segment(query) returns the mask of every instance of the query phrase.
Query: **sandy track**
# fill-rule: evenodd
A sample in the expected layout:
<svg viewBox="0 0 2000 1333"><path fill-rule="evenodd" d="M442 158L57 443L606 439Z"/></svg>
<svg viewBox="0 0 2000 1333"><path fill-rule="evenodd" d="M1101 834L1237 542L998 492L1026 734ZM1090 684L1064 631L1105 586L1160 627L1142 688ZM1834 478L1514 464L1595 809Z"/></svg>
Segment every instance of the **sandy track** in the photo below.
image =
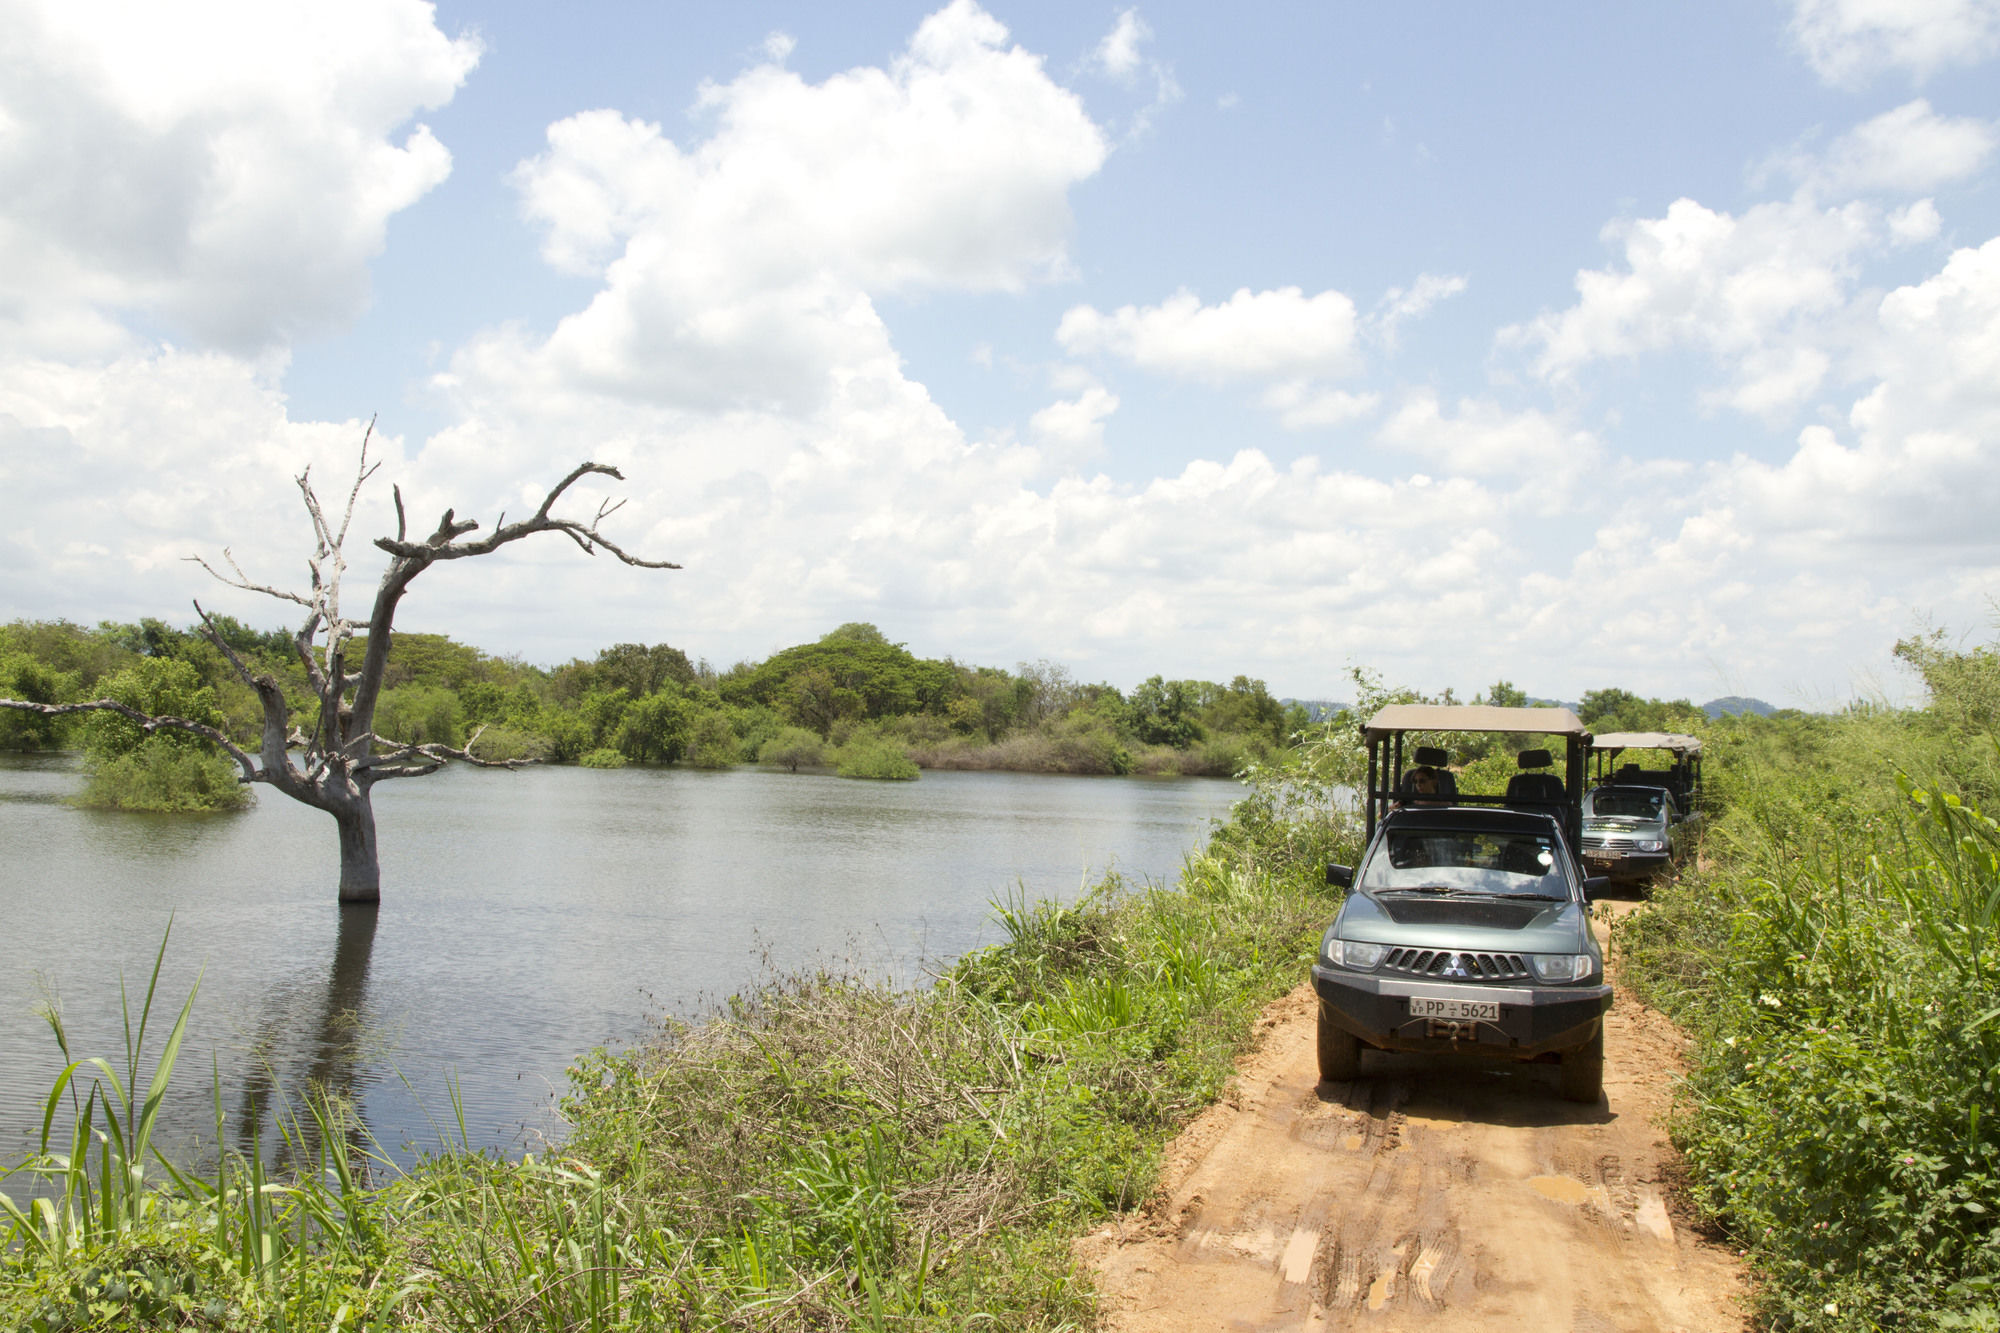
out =
<svg viewBox="0 0 2000 1333"><path fill-rule="evenodd" d="M1336 1084L1316 1083L1313 995L1305 984L1270 1007L1227 1099L1201 1116L1172 1146L1161 1189L1147 1210L1085 1239L1081 1255L1098 1273L1105 1327L1123 1333L1176 1333L1181 1330L1434 1330L1510 1326L1560 1333L1725 1333L1746 1328L1743 1277L1731 1252L1675 1224L1666 1185L1675 1159L1662 1127L1680 1057L1680 1036L1668 1021L1622 994L1607 1019L1606 1101L1594 1107L1566 1104L1555 1095L1553 1066L1488 1065L1367 1051L1360 1080Z"/></svg>

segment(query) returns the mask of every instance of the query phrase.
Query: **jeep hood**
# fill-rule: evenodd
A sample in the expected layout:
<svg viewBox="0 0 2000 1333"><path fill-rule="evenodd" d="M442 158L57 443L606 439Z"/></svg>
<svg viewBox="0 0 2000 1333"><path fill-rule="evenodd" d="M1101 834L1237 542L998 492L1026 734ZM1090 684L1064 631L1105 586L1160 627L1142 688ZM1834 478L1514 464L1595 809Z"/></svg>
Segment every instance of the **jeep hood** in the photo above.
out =
<svg viewBox="0 0 2000 1333"><path fill-rule="evenodd" d="M1347 898L1334 924L1339 938L1395 946L1452 948L1476 951L1523 953L1574 953L1587 951L1590 935L1584 906L1572 901L1555 902L1487 897L1356 893Z"/></svg>

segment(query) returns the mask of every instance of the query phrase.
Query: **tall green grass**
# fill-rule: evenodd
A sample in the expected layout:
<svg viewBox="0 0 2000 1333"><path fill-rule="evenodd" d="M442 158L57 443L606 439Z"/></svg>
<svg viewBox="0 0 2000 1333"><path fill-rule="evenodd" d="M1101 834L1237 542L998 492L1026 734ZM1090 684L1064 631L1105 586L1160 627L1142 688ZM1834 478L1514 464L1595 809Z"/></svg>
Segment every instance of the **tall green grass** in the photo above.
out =
<svg viewBox="0 0 2000 1333"><path fill-rule="evenodd" d="M1939 726L1934 716L1862 709L1843 717L1739 724L1719 736L1724 763L1711 762L1725 812L1709 836L1704 866L1665 888L1619 932L1629 978L1691 1026L1698 1043L1675 1134L1689 1157L1697 1202L1744 1247L1764 1279L1760 1297L1772 1327L1820 1330L2000 1328L2000 933L2000 826L1979 807L1992 799L2000 754L1991 737Z"/></svg>

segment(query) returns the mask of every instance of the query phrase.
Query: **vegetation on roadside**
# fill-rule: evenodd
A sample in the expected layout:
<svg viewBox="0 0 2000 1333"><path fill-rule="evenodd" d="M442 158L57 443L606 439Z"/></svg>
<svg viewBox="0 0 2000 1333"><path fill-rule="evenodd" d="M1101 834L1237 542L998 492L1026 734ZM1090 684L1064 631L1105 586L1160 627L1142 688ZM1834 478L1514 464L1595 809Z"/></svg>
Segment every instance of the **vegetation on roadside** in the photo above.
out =
<svg viewBox="0 0 2000 1333"><path fill-rule="evenodd" d="M1928 687L1928 708L1855 707L1841 715L1725 718L1707 727L1709 795L1716 806L1700 866L1657 890L1651 908L1628 919L1618 936L1629 980L1688 1027L1697 1044L1674 1136L1687 1154L1696 1201L1750 1255L1769 1327L1805 1330L2000 1330L2000 826L1988 812L2000 807L2000 656L1992 647L1955 651L1934 635L1897 646Z"/></svg>
<svg viewBox="0 0 2000 1333"><path fill-rule="evenodd" d="M7 1209L0 1249L0 1326L52 1331L123 1328L694 1329L1077 1329L1091 1324L1094 1298L1071 1264L1070 1242L1101 1217L1145 1198L1170 1135L1219 1091L1260 1007L1301 977L1330 908L1320 867L1355 850L1353 818L1330 810L1353 749L1345 727L1255 768L1237 816L1188 859L1175 886L1134 886L1111 877L1073 904L1013 900L996 906L1008 941L959 960L925 989L899 990L859 977L820 974L777 979L698 1024L670 1026L645 1045L581 1058L563 1107L572 1129L558 1152L511 1163L449 1145L405 1172L368 1150L347 1107L310 1099L290 1123L297 1174L269 1180L254 1152L195 1173L152 1154L148 1138L185 1029L176 1022L155 1061L144 1053L154 997L148 989L124 1063L72 1063L48 1101L52 1124L39 1155L0 1189L39 1179L54 1197Z"/></svg>

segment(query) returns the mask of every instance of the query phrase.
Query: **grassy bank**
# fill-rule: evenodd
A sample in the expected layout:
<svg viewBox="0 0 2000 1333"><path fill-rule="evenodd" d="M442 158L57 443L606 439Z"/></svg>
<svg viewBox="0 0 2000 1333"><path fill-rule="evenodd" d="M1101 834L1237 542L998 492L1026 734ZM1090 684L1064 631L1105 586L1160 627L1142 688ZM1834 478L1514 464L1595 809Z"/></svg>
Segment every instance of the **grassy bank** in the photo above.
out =
<svg viewBox="0 0 2000 1333"><path fill-rule="evenodd" d="M1712 733L1708 770L1722 811L1707 839L1704 865L1666 888L1620 932L1627 977L1695 1033L1696 1053L1675 1135L1688 1157L1697 1199L1747 1253L1762 1281L1763 1313L1770 1327L1807 1330L2000 1330L2000 950L2000 827L1988 816L2000 788L1991 706L1966 708L1940 675L1931 709L1728 723Z"/></svg>
<svg viewBox="0 0 2000 1333"><path fill-rule="evenodd" d="M310 1104L293 1121L297 1175L268 1181L254 1153L193 1177L156 1158L148 1139L183 1030L154 1016L151 1057L143 1021L122 1063L79 1063L50 1097L51 1132L35 1168L57 1187L60 1198L10 1213L0 1273L0 1326L36 1328L844 1329L1081 1328L1092 1322L1093 1294L1070 1264L1069 1241L1100 1218L1147 1195L1164 1142L1220 1089L1258 1008L1301 977L1329 908L1318 867L1352 845L1352 825L1312 815L1328 794L1310 753L1302 764L1259 771L1235 817L1167 888L1107 881L1076 905L1012 902L1000 909L1009 941L961 960L925 990L899 991L849 976L798 976L737 999L706 1023L667 1030L635 1049L596 1052L578 1061L564 1109L573 1129L557 1155L512 1162L448 1150L404 1173L368 1151L347 1107Z"/></svg>

